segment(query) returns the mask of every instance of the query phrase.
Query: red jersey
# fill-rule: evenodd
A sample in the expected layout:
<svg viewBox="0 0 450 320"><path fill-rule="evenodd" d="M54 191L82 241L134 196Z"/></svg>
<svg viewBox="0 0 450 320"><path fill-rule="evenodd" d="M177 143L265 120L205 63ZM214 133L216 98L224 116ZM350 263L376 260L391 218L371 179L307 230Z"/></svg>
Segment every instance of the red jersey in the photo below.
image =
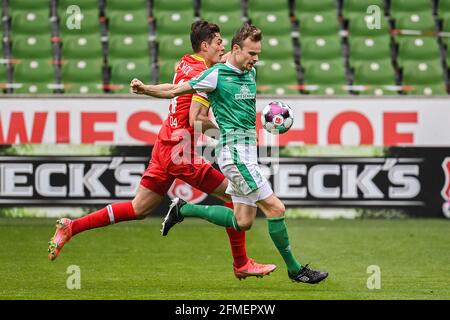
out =
<svg viewBox="0 0 450 320"><path fill-rule="evenodd" d="M171 101L169 108L169 114L167 118L164 122L158 135L158 138L164 142L177 143L182 140L187 130L191 136L191 140L193 143L193 134L194 130L189 123L189 113L191 102L191 100L197 101L209 107L209 102L206 94L187 94L173 98ZM176 72L174 77L173 84L177 84L189 81L207 69L204 59L194 54L187 54L181 58L176 68Z"/></svg>

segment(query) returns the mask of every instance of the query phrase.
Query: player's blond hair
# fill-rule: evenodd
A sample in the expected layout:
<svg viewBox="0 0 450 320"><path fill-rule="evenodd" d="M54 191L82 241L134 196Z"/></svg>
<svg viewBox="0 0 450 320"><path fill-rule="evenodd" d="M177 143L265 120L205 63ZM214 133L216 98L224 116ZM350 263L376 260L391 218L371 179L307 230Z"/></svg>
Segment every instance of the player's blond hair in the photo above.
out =
<svg viewBox="0 0 450 320"><path fill-rule="evenodd" d="M242 48L244 40L245 41L248 37L251 41L255 42L258 42L262 40L262 31L258 28L257 27L246 22L243 25L235 34L232 40L232 41L231 45L232 49L235 44Z"/></svg>

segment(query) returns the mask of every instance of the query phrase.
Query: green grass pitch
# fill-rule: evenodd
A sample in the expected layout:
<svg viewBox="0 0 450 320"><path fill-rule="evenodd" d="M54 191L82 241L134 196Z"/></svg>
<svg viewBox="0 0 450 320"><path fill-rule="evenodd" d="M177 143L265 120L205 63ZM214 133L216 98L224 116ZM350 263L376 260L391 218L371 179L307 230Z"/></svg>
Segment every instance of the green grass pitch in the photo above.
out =
<svg viewBox="0 0 450 320"><path fill-rule="evenodd" d="M187 220L173 228L167 238L160 237L160 219L152 218L141 221L128 222L79 234L68 243L57 260L53 262L47 260L47 242L54 232L54 219L12 219L2 218L0 222L0 299L228 299L273 299L278 300L301 299L450 299L450 221L442 220L287 220L292 247L302 263L307 263L316 268L327 270L330 275L324 283L313 285L293 283L288 278L284 264L269 237L265 220L259 218L247 235L248 254L260 262L270 262L278 265L277 270L271 275L262 279L248 278L244 281L237 281L232 272L232 262L226 232L221 228L197 219ZM81 289L70 290L65 286L68 278L67 268L72 265L79 266ZM370 265L379 265L381 272L381 289L367 289L367 280L372 275L366 272Z"/></svg>

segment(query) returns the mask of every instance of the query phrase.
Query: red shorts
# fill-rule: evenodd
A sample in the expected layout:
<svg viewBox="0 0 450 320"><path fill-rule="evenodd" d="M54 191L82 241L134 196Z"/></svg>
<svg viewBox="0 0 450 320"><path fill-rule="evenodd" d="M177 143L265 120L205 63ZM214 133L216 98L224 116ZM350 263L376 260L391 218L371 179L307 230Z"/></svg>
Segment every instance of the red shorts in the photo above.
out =
<svg viewBox="0 0 450 320"><path fill-rule="evenodd" d="M183 148L182 144L177 145L165 143L157 139L154 145L151 159L147 168L142 177L140 184L146 188L163 196L167 193L175 179L177 178L208 194L212 193L221 184L225 177L222 173L214 168L203 158L194 152L191 146Z"/></svg>

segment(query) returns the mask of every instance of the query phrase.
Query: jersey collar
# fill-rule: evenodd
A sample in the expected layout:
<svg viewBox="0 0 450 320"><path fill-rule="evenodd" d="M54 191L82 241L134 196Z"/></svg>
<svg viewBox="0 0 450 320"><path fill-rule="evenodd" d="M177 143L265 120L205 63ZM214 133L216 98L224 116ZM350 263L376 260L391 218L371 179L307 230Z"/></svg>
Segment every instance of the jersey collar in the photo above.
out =
<svg viewBox="0 0 450 320"><path fill-rule="evenodd" d="M192 54L191 57L196 60L199 61L203 62L206 66L206 62L205 59L200 56L196 54Z"/></svg>
<svg viewBox="0 0 450 320"><path fill-rule="evenodd" d="M241 70L230 63L229 63L228 59L225 64L227 66L233 70L240 74L244 73L245 72Z"/></svg>

